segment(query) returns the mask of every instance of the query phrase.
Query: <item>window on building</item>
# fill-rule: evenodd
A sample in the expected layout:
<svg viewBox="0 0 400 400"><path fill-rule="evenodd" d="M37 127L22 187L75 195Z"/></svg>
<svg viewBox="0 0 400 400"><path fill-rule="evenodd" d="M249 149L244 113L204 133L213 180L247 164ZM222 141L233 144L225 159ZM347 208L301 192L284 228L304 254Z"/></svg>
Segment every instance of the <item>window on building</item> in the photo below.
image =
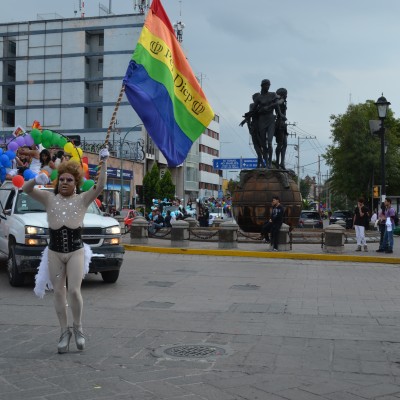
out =
<svg viewBox="0 0 400 400"><path fill-rule="evenodd" d="M15 114L11 112L7 112L6 115L6 123L10 126L15 126Z"/></svg>
<svg viewBox="0 0 400 400"><path fill-rule="evenodd" d="M103 111L102 108L97 108L97 121L102 121L102 115Z"/></svg>
<svg viewBox="0 0 400 400"><path fill-rule="evenodd" d="M85 89L88 90L89 90L89 83L87 82L85 82Z"/></svg>
<svg viewBox="0 0 400 400"><path fill-rule="evenodd" d="M88 107L85 107L84 110L85 114L88 114L89 110L88 112Z"/></svg>
<svg viewBox="0 0 400 400"><path fill-rule="evenodd" d="M8 44L8 50L10 55L15 55L16 53L16 42L12 41L9 41Z"/></svg>
<svg viewBox="0 0 400 400"><path fill-rule="evenodd" d="M9 64L8 63L7 68L8 77L13 78L11 79L15 80L16 74L16 69L14 65Z"/></svg>
<svg viewBox="0 0 400 400"><path fill-rule="evenodd" d="M87 57L85 57L85 61L87 65L90 65L90 59Z"/></svg>
<svg viewBox="0 0 400 400"><path fill-rule="evenodd" d="M104 34L100 34L99 37L99 46L104 46Z"/></svg>
<svg viewBox="0 0 400 400"><path fill-rule="evenodd" d="M11 88L8 88L7 91L7 100L9 100L11 102L15 103L15 90Z"/></svg>
<svg viewBox="0 0 400 400"><path fill-rule="evenodd" d="M91 36L89 32L85 32L85 41L86 45L89 45L90 43L90 38Z"/></svg>
<svg viewBox="0 0 400 400"><path fill-rule="evenodd" d="M103 59L101 58L102 59L98 59L98 71L103 71Z"/></svg>
<svg viewBox="0 0 400 400"><path fill-rule="evenodd" d="M98 85L98 96L101 97L103 96L103 84L101 83L99 84Z"/></svg>

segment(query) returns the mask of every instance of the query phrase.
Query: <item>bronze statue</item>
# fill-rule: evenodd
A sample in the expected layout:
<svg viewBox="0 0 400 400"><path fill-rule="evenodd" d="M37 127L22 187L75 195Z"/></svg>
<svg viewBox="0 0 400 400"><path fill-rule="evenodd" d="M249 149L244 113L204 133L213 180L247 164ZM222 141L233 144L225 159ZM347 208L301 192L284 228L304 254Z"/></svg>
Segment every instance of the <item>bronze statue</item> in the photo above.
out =
<svg viewBox="0 0 400 400"><path fill-rule="evenodd" d="M276 166L279 168L285 169L285 157L287 146L287 139L288 135L286 119L287 101L287 90L284 88L279 88L276 92L280 99L279 110L275 124L275 136L277 145L275 150L276 156Z"/></svg>
<svg viewBox="0 0 400 400"><path fill-rule="evenodd" d="M249 112L244 115L244 120L240 124L241 127L246 123L248 126L249 132L251 136L253 145L257 155L257 168L263 168L264 166L262 146L258 132L258 121L257 114L255 110L255 106L257 98L261 95L258 92L252 95L253 102L249 107Z"/></svg>
<svg viewBox="0 0 400 400"><path fill-rule="evenodd" d="M272 168L272 157L273 151L272 142L275 132L275 116L274 112L282 118L282 120L286 121L286 117L281 114L280 105L285 101L273 92L269 92L270 82L267 78L261 81L261 93L255 98L253 103L249 112L244 115L244 119L239 126L243 126L245 122L249 124L249 129L253 129L252 139L258 156L260 150L261 152L262 158L267 168ZM258 164L258 168L263 166L259 160ZM258 136L258 140L254 139Z"/></svg>

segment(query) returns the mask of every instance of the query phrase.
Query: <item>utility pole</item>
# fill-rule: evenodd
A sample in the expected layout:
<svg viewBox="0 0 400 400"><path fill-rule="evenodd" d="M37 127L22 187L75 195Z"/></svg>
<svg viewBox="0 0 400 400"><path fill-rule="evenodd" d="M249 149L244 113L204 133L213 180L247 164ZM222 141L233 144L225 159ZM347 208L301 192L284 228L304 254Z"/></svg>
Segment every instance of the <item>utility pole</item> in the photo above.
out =
<svg viewBox="0 0 400 400"><path fill-rule="evenodd" d="M320 197L321 183L321 179L320 162L320 155L318 155L318 176L317 180L318 196L317 195L318 201L318 211L320 211Z"/></svg>
<svg viewBox="0 0 400 400"><path fill-rule="evenodd" d="M297 153L298 162L297 167L298 183L299 189L300 187L300 138L298 135ZM301 139L308 140L312 139L316 139L316 136L306 136L301 138Z"/></svg>

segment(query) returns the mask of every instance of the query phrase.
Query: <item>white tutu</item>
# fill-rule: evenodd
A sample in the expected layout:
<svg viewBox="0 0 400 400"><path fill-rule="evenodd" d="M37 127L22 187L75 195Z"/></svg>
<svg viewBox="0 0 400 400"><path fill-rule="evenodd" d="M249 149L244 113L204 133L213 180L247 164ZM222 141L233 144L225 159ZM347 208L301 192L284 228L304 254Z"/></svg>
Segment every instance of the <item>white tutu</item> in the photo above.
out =
<svg viewBox="0 0 400 400"><path fill-rule="evenodd" d="M43 298L46 290L52 290L53 288L52 284L50 280L49 272L48 267L48 247L46 247L42 254L42 258L39 267L38 272L35 277L35 285L34 292L38 297ZM89 266L93 253L89 245L84 243L84 264L83 279L89 271Z"/></svg>

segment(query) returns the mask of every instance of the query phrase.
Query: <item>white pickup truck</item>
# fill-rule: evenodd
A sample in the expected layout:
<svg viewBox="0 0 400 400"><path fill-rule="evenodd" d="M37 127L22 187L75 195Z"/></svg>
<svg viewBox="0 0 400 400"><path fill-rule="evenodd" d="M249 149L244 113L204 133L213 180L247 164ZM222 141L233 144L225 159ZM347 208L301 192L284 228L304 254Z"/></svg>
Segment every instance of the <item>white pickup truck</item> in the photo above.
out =
<svg viewBox="0 0 400 400"><path fill-rule="evenodd" d="M11 182L7 181L0 187L0 253L7 257L7 266L9 281L12 286L21 286L24 282L26 274L35 274L39 266L43 250L47 246L49 237L47 215L42 204L38 202L26 194L20 189L16 189ZM121 243L121 230L118 221L113 218L103 216L94 201L89 207L85 216L82 237L84 242L92 247L93 255L89 268L90 273L101 273L104 282L113 283L117 281L125 250ZM36 186L43 190L54 190L50 187Z"/></svg>

